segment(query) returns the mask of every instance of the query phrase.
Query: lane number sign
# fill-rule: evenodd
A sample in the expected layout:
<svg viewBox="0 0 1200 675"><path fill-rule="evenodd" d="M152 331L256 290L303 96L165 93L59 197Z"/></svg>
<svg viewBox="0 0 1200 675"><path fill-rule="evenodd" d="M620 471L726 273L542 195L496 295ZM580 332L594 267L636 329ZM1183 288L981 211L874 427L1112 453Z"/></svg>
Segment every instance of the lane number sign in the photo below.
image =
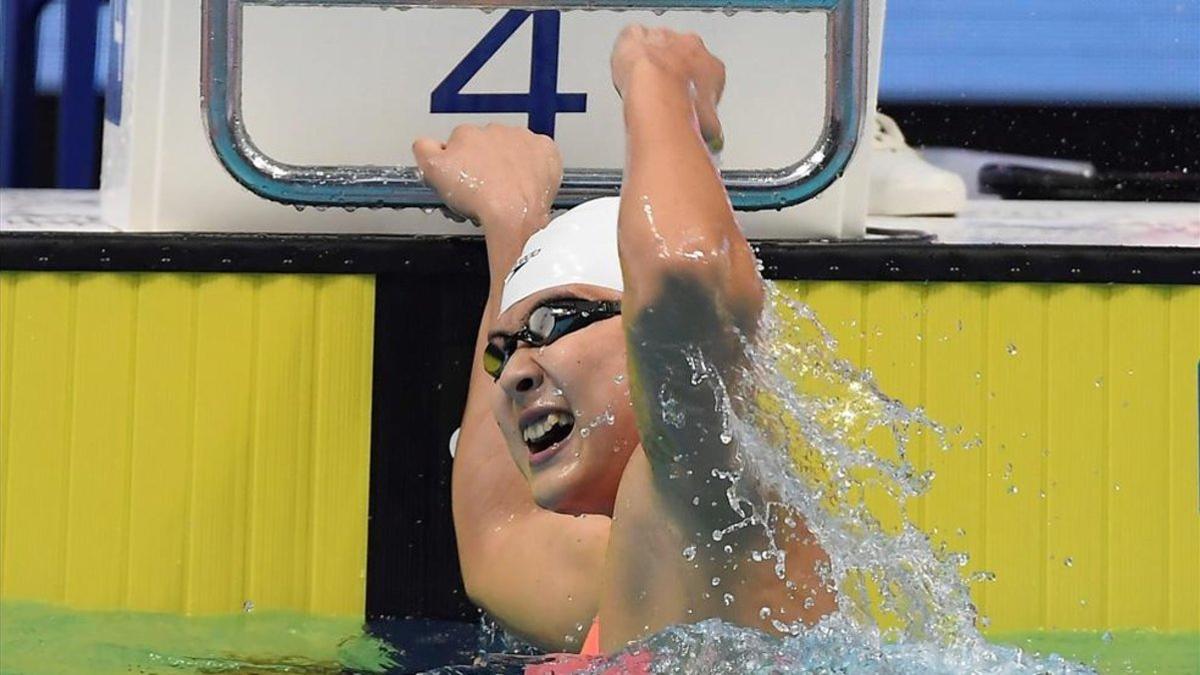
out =
<svg viewBox="0 0 1200 675"><path fill-rule="evenodd" d="M528 113L528 129L554 138L556 115L564 113L586 113L587 93L561 93L557 91L559 65L560 13L555 10L509 10L499 20L444 78L433 91L430 98L430 113ZM479 71L529 18L533 20L529 86L527 93L463 93L462 90Z"/></svg>

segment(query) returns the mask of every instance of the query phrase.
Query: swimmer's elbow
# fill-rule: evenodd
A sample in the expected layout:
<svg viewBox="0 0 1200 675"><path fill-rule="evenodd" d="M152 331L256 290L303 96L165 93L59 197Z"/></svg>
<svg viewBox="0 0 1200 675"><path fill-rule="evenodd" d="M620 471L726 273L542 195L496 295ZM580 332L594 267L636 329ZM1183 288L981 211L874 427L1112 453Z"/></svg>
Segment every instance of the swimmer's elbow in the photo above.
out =
<svg viewBox="0 0 1200 675"><path fill-rule="evenodd" d="M465 592L471 603L491 614L503 613L500 598L501 594L500 581L495 573L496 566L493 561L490 565L486 551L479 551L470 556L463 556L460 550L460 570Z"/></svg>
<svg viewBox="0 0 1200 675"><path fill-rule="evenodd" d="M492 611L494 596L485 575L475 572L471 572L472 566L463 565L461 569L465 593L469 601L476 606L487 611Z"/></svg>
<svg viewBox="0 0 1200 675"><path fill-rule="evenodd" d="M747 316L756 321L763 302L762 280L754 254L745 239L717 235L701 228L690 232L677 232L669 240L654 237L634 242L622 232L621 261L625 285L624 305L627 312L658 305L699 306L715 303L718 308L735 316ZM694 297L698 292L703 298Z"/></svg>
<svg viewBox="0 0 1200 675"><path fill-rule="evenodd" d="M756 325L763 305L763 286L755 268L746 274L728 261L710 265L703 260L680 257L661 263L652 275L644 275L641 285L632 287L627 283L624 302L625 314L633 319L632 325L640 325L653 342L675 342L718 339L731 328L742 334L752 333Z"/></svg>

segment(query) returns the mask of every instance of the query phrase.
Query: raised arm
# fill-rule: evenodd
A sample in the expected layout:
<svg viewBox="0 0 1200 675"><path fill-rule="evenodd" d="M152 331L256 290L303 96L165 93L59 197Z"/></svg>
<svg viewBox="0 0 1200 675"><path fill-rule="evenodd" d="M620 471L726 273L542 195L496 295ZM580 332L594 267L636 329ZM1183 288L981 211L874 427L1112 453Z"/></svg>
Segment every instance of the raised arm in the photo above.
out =
<svg viewBox="0 0 1200 675"><path fill-rule="evenodd" d="M623 307L633 395L644 452L631 457L615 506L601 613L605 649L672 625L714 617L771 630L761 608L770 607L770 618L788 622L829 611L831 596L812 590L816 582L812 562L823 555L802 525L779 538L790 559L785 579L777 578L773 564L753 560L770 543L760 527L744 527L715 542L712 533L739 521L725 494L730 484L719 472L739 469L737 442L728 426L745 364L744 340L752 340L764 302L763 284L753 252L738 226L709 150L724 143L716 109L724 84L724 68L696 36L634 26L620 35L612 59L613 79L624 105L627 153L619 225L619 249L625 285Z"/></svg>
<svg viewBox="0 0 1200 675"><path fill-rule="evenodd" d="M709 387L677 386L695 374L689 371L698 360L717 370L731 393L742 369L742 340L752 338L763 304L763 283L752 251L738 225L709 149L724 144L716 109L725 83L724 65L707 51L699 36L631 25L620 35L612 57L613 80L623 100L626 131L626 163L619 223L619 249L625 285L624 309L631 368L637 384L634 393L644 448L656 468L674 464L681 447L709 465L726 465L729 448L718 442L718 429L707 439L697 437L718 421ZM682 427L665 422L662 401L675 399L685 410L691 402L701 417Z"/></svg>
<svg viewBox="0 0 1200 675"><path fill-rule="evenodd" d="M631 25L620 35L612 57L613 81L623 100L626 134L626 164L622 193L619 239L625 286L624 306L627 317L639 318L666 295L677 296L676 282L701 289L708 297L703 303L705 312L732 313L739 329L752 330L762 306L762 283L753 254L734 217L725 188L710 155L710 148L719 149L724 141L716 109L724 87L725 66L708 52L698 36ZM690 306L675 311L692 319L678 328L706 331L719 326L703 325L706 316L695 317ZM708 319L727 325L720 315ZM700 299L688 297L688 305Z"/></svg>
<svg viewBox="0 0 1200 675"><path fill-rule="evenodd" d="M543 510L534 503L530 488L510 457L489 405L489 393L496 385L480 366L486 337L498 312L503 280L530 235L548 223L549 209L561 180L561 158L552 140L521 128L458 126L445 144L429 138L416 141L412 149L426 180L453 210L483 226L491 277L489 298L480 323L452 479L454 519L461 567L468 596L509 630L538 645L554 649L577 649L597 609L600 577L611 520L602 516L572 517Z"/></svg>

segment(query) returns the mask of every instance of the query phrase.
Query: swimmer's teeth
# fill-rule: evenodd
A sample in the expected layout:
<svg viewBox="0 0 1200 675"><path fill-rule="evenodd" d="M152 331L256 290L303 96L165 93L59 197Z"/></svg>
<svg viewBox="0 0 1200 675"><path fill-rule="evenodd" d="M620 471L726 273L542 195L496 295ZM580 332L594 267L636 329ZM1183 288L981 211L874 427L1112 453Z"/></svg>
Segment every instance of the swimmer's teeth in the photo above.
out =
<svg viewBox="0 0 1200 675"><path fill-rule="evenodd" d="M567 415L555 413L551 413L540 420L535 422L524 429L523 433L523 437L526 442L536 442L542 439L551 429L560 424L565 424L569 423L570 419Z"/></svg>

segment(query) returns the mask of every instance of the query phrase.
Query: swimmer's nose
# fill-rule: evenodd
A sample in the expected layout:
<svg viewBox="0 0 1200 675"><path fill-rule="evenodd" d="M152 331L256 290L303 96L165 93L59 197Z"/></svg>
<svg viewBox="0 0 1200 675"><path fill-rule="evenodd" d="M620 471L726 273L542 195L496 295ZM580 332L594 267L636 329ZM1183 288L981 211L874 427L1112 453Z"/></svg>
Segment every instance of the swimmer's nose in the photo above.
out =
<svg viewBox="0 0 1200 675"><path fill-rule="evenodd" d="M528 355L528 350L520 349L513 356L506 365L499 379L499 383L512 398L517 398L529 392L537 390L543 382L543 373L541 367Z"/></svg>

